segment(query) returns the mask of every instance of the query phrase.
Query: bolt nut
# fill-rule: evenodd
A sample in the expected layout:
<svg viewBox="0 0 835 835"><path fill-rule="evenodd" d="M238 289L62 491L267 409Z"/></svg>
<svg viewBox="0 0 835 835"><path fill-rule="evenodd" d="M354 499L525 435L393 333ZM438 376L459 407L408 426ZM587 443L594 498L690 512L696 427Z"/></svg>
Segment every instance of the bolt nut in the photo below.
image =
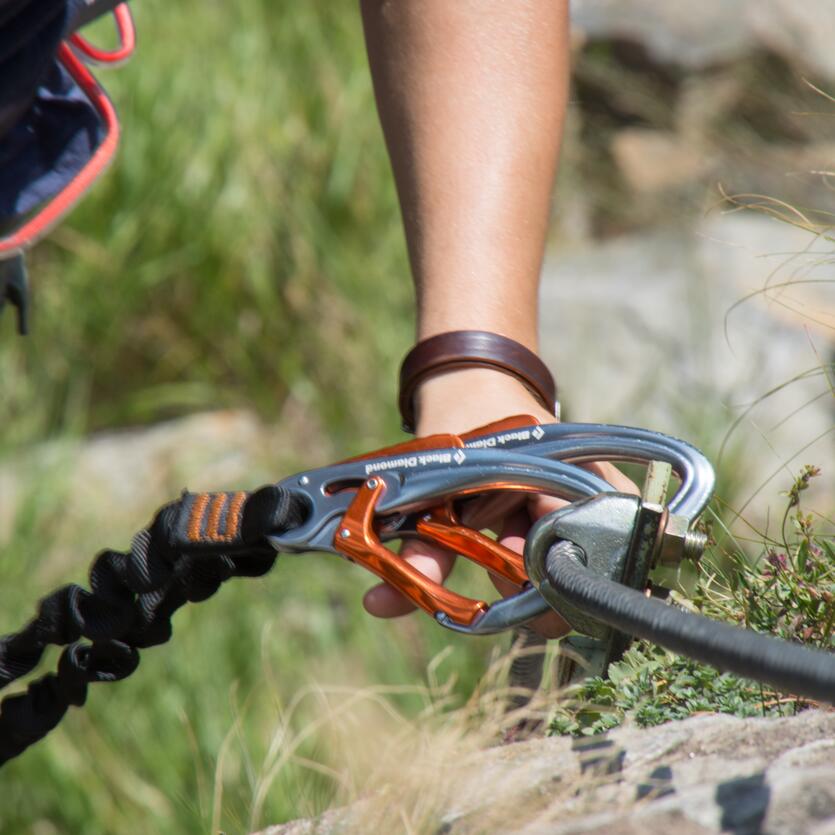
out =
<svg viewBox="0 0 835 835"><path fill-rule="evenodd" d="M707 539L705 535L696 531L689 531L689 520L686 516L670 515L665 526L656 560L656 565L672 567L677 567L683 559L698 561L702 555Z"/></svg>
<svg viewBox="0 0 835 835"><path fill-rule="evenodd" d="M684 550L684 558L697 562L700 560L706 547L708 538L706 534L695 530L690 530L685 537Z"/></svg>

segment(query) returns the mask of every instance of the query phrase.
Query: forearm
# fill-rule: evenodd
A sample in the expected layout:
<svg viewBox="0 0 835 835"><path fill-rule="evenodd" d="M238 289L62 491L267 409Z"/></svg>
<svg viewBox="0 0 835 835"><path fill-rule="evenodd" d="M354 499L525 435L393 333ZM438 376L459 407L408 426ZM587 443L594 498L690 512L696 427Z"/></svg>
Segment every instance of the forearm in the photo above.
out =
<svg viewBox="0 0 835 835"><path fill-rule="evenodd" d="M366 38L379 111L398 190L418 304L417 337L422 340L442 332L458 330L491 330L537 351L538 286L568 87L568 0L361 0ZM515 376L479 367L429 376L415 391L418 434L461 432L513 414L526 413L544 421L554 418ZM406 545L403 558L436 581L442 581L452 566L452 555L421 541ZM530 520L526 512L490 507L494 517L481 522L505 531L505 543L519 550ZM368 592L364 603L371 613L388 617L408 612L413 606L390 587L381 584ZM556 506L553 500L536 496L528 508L535 519ZM561 634L568 627L555 617L539 626L548 634Z"/></svg>
<svg viewBox="0 0 835 835"><path fill-rule="evenodd" d="M453 0L362 0L363 17L379 112L395 174L417 295L419 340L448 330L475 329L496 331L536 350L538 282L547 229L550 198L566 101L568 69L567 4L564 0Z"/></svg>

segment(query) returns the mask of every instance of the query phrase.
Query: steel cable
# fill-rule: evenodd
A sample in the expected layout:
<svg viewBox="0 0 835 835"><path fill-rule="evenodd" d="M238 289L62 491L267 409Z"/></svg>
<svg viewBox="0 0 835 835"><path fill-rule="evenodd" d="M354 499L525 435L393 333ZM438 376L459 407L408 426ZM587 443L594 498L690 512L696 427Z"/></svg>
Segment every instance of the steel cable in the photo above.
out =
<svg viewBox="0 0 835 835"><path fill-rule="evenodd" d="M588 615L615 629L652 642L722 670L769 684L781 691L835 704L835 654L811 649L776 638L715 621L703 616L677 609L633 589L590 572L578 558L583 552L573 543L562 541L551 547L546 558L546 579L565 599Z"/></svg>

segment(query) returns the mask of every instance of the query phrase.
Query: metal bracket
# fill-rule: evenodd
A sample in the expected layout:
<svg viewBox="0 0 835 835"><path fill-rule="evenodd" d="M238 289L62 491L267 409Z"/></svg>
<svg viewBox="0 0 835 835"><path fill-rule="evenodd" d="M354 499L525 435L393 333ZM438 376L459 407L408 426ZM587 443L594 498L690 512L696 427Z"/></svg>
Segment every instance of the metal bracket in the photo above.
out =
<svg viewBox="0 0 835 835"><path fill-rule="evenodd" d="M576 502L553 513L534 526L528 536L525 549L526 565L529 578L545 599L575 630L587 636L609 640L611 631L609 627L581 612L568 602L546 581L543 561L529 559L530 554L547 552L553 544L561 540L567 540L582 548L585 564L595 573L621 583L626 572L632 542L641 505L639 497L620 493L609 493Z"/></svg>
<svg viewBox="0 0 835 835"><path fill-rule="evenodd" d="M575 503L546 517L531 530L525 550L526 567L532 582L549 604L580 634L563 639L569 652L560 657L556 678L563 685L589 676L604 675L609 664L620 659L631 641L631 637L615 630L581 612L565 600L547 581L544 575L544 561L534 556L545 554L558 540L569 540L582 549L585 563L592 571L613 581L641 590L647 587L649 572L657 562L672 564L686 557L698 557L704 544L699 534L689 531L689 518L671 515L665 505L672 472L669 463L652 461L648 468L641 496L609 493Z"/></svg>

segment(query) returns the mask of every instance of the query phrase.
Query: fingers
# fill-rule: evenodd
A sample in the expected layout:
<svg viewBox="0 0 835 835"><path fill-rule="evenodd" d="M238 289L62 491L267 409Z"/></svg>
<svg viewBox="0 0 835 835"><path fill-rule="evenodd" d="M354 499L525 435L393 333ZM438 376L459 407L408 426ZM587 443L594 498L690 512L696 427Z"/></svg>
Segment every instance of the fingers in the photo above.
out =
<svg viewBox="0 0 835 835"><path fill-rule="evenodd" d="M528 495L519 493L507 492L494 494L468 503L461 513L461 523L475 530L491 528L500 532L499 542L519 553L523 552L525 540L532 522L569 503L564 500L541 494ZM405 542L401 551L401 557L433 581L442 584L451 571L456 556L442 548L423 541ZM363 605L368 612L376 617L390 618L408 614L416 608L407 598L390 585L383 583L372 587L364 596ZM613 465L607 462L588 464L587 468L607 480L619 491L638 494L638 488ZM570 630L565 621L555 613L540 617L530 625L546 637L558 637ZM508 596L518 592L519 588L508 581L490 576L502 596Z"/></svg>
<svg viewBox="0 0 835 835"><path fill-rule="evenodd" d="M609 462L593 462L582 466L607 481L619 492L640 495L640 491L636 484L626 476L613 464ZM567 501L542 494L529 496L528 505L531 520L535 521L548 513L567 505Z"/></svg>
<svg viewBox="0 0 835 835"><path fill-rule="evenodd" d="M421 540L403 543L400 557L437 583L443 583L451 571L455 557L451 552ZM524 504L525 496L504 493L491 496L469 504L462 513L462 523L478 531L497 524L500 520ZM385 618L399 617L415 610L416 606L390 584L382 583L370 588L363 598L364 608L374 616Z"/></svg>
<svg viewBox="0 0 835 835"><path fill-rule="evenodd" d="M474 530L497 529L500 522L508 518L524 505L526 498L526 494L504 492L487 495L470 502L464 507L461 513L461 520L462 524Z"/></svg>
<svg viewBox="0 0 835 835"><path fill-rule="evenodd" d="M450 573L454 563L455 556L444 549L422 541L405 542L401 550L401 558L413 566L435 582L442 583ZM366 610L372 615L384 618L397 617L411 612L417 607L393 587L384 582L373 587L364 595L363 604Z"/></svg>
<svg viewBox="0 0 835 835"><path fill-rule="evenodd" d="M524 505L525 495L504 493L495 495L470 503L462 512L462 523L475 530L479 530L499 525L500 521ZM404 542L399 556L436 583L443 583L453 567L455 555L444 549L421 540ZM413 612L416 606L390 584L382 583L370 588L363 598L364 608L372 615L384 618L398 617ZM518 591L516 587L509 585L510 589Z"/></svg>
<svg viewBox="0 0 835 835"><path fill-rule="evenodd" d="M523 553L526 533L530 527L530 518L525 508L520 508L504 520L498 540L501 544L518 553ZM519 587L507 580L491 574L491 580L498 591L505 597L519 592Z"/></svg>
<svg viewBox="0 0 835 835"><path fill-rule="evenodd" d="M543 494L533 494L528 497L527 508L528 518L527 528L522 532L523 542L532 522L536 521L547 514L565 506L569 503L568 501Z"/></svg>
<svg viewBox="0 0 835 835"><path fill-rule="evenodd" d="M609 462L595 462L584 465L584 468L601 477L608 482L620 492L640 495L640 490L636 484L626 476L613 464Z"/></svg>

